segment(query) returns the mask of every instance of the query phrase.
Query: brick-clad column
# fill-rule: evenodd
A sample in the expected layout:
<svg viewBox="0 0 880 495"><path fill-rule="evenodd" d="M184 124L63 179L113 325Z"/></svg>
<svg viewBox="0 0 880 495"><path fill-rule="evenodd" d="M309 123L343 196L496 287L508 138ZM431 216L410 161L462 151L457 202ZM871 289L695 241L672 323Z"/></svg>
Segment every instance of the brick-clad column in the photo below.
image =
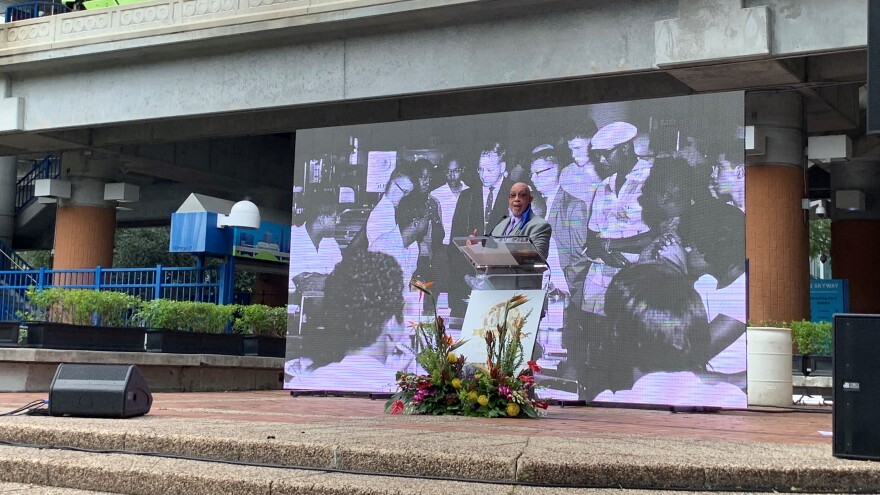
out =
<svg viewBox="0 0 880 495"><path fill-rule="evenodd" d="M876 220L834 220L831 224L832 239L831 248L831 257L833 261L833 278L849 280L850 311L854 313L880 313L880 265L877 261L877 248L880 243L880 221Z"/></svg>
<svg viewBox="0 0 880 495"><path fill-rule="evenodd" d="M746 157L746 254L749 259L749 319L755 323L771 320L782 321L809 319L809 268L808 263L809 229L801 201L806 195L802 102L801 96L795 92L781 93L758 93L746 95L746 124L755 126L757 139L764 144L764 153Z"/></svg>
<svg viewBox="0 0 880 495"><path fill-rule="evenodd" d="M801 205L804 190L802 170L785 166L764 166L746 168L746 252L749 259L749 319L756 323L769 320L782 321L809 319L809 303L808 230ZM837 263L834 267L837 274Z"/></svg>
<svg viewBox="0 0 880 495"><path fill-rule="evenodd" d="M71 197L67 199L59 199L56 215L53 269L92 269L98 266L111 267L115 240L116 216L115 202L104 201L104 186L107 181L114 176L118 163L113 160L100 160L92 158L80 152L69 152L62 155L63 167L66 171L65 178L71 181ZM80 276L67 279L61 283L89 284L94 282ZM56 284L61 280L56 277Z"/></svg>
<svg viewBox="0 0 880 495"><path fill-rule="evenodd" d="M53 269L89 269L99 266L112 267L116 222L116 211L114 207L102 207L78 205L58 206L56 217L55 240Z"/></svg>

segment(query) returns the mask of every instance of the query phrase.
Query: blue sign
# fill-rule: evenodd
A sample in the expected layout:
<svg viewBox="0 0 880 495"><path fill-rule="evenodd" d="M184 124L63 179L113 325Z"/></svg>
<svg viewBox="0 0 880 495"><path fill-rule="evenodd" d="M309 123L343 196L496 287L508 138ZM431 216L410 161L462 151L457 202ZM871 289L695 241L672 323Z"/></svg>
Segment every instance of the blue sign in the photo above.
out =
<svg viewBox="0 0 880 495"><path fill-rule="evenodd" d="M290 256L290 226L263 221L258 229L244 229L236 228L234 232L234 244L231 250L234 256L251 258L275 262L288 263Z"/></svg>
<svg viewBox="0 0 880 495"><path fill-rule="evenodd" d="M811 321L816 322L831 322L835 313L849 313L849 292L847 280L810 280L810 295Z"/></svg>

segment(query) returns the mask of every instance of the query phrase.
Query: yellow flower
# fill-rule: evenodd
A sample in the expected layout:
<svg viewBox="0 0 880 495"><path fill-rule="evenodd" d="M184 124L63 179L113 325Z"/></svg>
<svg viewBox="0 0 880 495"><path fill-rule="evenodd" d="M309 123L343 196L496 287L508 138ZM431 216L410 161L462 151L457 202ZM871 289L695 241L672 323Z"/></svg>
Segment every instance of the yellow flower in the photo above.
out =
<svg viewBox="0 0 880 495"><path fill-rule="evenodd" d="M454 378L451 383L454 389L460 389L462 386L461 379L457 378Z"/></svg>
<svg viewBox="0 0 880 495"><path fill-rule="evenodd" d="M477 401L480 406L484 406L488 405L489 401L489 398L485 395L480 395L477 399Z"/></svg>
<svg viewBox="0 0 880 495"><path fill-rule="evenodd" d="M447 356L447 362L451 364L451 363L455 363L458 359L458 357L453 353L448 353Z"/></svg>
<svg viewBox="0 0 880 495"><path fill-rule="evenodd" d="M478 380L482 378L482 374L478 373L474 375L475 379L479 379Z"/></svg>
<svg viewBox="0 0 880 495"><path fill-rule="evenodd" d="M520 406L515 403L511 402L507 404L506 411L507 415L511 417L515 417L519 415L520 411Z"/></svg>
<svg viewBox="0 0 880 495"><path fill-rule="evenodd" d="M476 402L478 399L478 395L476 391L470 391L467 396L467 399L471 402Z"/></svg>

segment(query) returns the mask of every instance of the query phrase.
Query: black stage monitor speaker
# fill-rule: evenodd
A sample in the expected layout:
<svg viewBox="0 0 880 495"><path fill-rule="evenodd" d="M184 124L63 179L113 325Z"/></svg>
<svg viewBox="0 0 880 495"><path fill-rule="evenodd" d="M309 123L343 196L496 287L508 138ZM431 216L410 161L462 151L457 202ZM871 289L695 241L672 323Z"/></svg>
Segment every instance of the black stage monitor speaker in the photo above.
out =
<svg viewBox="0 0 880 495"><path fill-rule="evenodd" d="M833 319L833 456L856 459L880 460L880 424L877 420L880 415L880 345L880 315L836 314Z"/></svg>
<svg viewBox="0 0 880 495"><path fill-rule="evenodd" d="M135 365L63 364L59 364L50 388L48 410L52 416L72 416L126 418L146 414L151 409L152 395L142 374Z"/></svg>

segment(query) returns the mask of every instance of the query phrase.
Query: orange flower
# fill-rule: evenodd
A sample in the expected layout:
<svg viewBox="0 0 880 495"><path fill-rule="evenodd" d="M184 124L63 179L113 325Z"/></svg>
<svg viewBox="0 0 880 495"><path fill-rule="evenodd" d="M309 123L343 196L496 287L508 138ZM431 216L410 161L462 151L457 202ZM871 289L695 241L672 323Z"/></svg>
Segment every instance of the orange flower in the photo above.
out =
<svg viewBox="0 0 880 495"><path fill-rule="evenodd" d="M510 298L507 303L507 308L512 309L517 307L529 301L528 297L523 294L517 294Z"/></svg>
<svg viewBox="0 0 880 495"><path fill-rule="evenodd" d="M411 280L411 286L415 288L421 292L425 294L432 295L431 291L429 289L433 284L433 282L423 282L419 280Z"/></svg>

